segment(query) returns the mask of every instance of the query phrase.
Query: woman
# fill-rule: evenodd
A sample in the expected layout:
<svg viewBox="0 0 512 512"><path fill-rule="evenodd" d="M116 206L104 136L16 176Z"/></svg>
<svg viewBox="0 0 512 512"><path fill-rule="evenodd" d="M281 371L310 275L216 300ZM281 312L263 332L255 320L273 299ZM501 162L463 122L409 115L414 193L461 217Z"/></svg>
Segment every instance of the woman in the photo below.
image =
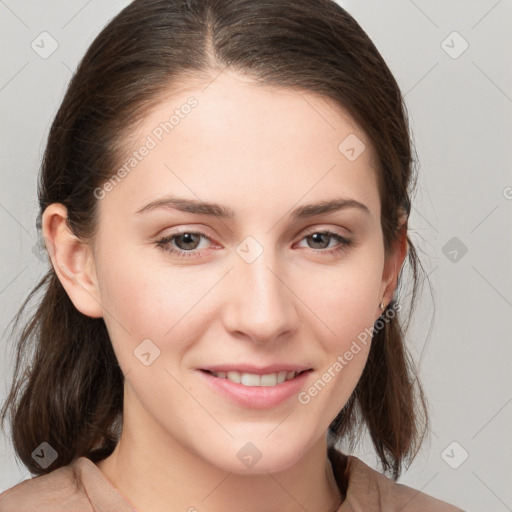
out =
<svg viewBox="0 0 512 512"><path fill-rule="evenodd" d="M352 17L331 0L272 1L236 0L135 0L110 22L92 44L74 76L52 126L40 175L40 221L52 267L27 300L40 288L44 293L35 315L20 335L15 380L3 411L3 420L10 413L15 451L35 477L0 494L0 510L233 511L416 511L461 510L395 482L404 462L412 460L425 431L425 403L405 350L396 291L405 257L412 265L415 303L419 262L407 232L413 162L405 110L398 85L374 45ZM361 426L367 426L386 476L336 448L336 441L352 438ZM28 369L22 374L22 361L32 339L36 349Z"/></svg>

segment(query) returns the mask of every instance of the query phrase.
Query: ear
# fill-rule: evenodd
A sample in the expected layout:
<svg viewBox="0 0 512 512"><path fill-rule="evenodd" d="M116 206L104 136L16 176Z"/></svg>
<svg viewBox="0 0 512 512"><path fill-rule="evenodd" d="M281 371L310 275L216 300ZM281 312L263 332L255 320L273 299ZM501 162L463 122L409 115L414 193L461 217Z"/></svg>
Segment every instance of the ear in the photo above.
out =
<svg viewBox="0 0 512 512"><path fill-rule="evenodd" d="M63 204L53 203L46 208L42 217L42 228L46 246L55 272L71 301L80 312L89 317L98 318L103 316L103 310L99 298L100 297L92 251L89 245L79 240L72 232L67 223L67 209Z"/></svg>
<svg viewBox="0 0 512 512"><path fill-rule="evenodd" d="M386 306L390 303L393 298L394 293L398 283L398 277L408 251L407 236L407 217L403 217L401 221L401 226L398 235L391 248L384 264L381 289L380 293L381 301ZM377 305L377 315L376 319L383 313Z"/></svg>

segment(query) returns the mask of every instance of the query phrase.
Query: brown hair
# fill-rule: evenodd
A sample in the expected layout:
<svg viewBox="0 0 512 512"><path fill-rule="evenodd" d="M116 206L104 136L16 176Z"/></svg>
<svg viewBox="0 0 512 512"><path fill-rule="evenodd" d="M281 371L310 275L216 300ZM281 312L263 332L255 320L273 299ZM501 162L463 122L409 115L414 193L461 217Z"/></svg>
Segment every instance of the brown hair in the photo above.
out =
<svg viewBox="0 0 512 512"><path fill-rule="evenodd" d="M37 225L40 230L42 213L50 203L62 203L67 207L69 228L81 239L91 241L97 228L97 201L93 191L110 178L120 159L120 150L136 124L174 86L189 76L210 81L220 70L236 70L262 84L311 92L334 100L346 110L370 138L379 166L378 181L382 207L381 219L386 255L399 233L399 215L410 212L409 192L414 178L410 136L406 110L399 87L376 47L361 27L343 8L330 0L135 0L110 21L90 46L73 77L51 127L41 169L38 190L40 209ZM91 318L80 313L70 301L52 266L28 296L15 317L13 332L30 300L42 292L37 308L17 338L16 361L12 385L1 414L2 426L9 412L14 450L25 465L35 475L47 473L85 454L95 461L110 455L118 442L123 404L124 379L102 318ZM413 459L425 434L428 417L424 398L404 343L404 332L397 315L374 333L367 364L353 394L328 429L335 439L352 439L365 423L384 470L398 478L403 460ZM414 308L422 268L414 247L408 235L408 257L413 283L410 314ZM33 450L45 440L59 453L54 463L44 470L32 457ZM402 267L395 296L401 291Z"/></svg>

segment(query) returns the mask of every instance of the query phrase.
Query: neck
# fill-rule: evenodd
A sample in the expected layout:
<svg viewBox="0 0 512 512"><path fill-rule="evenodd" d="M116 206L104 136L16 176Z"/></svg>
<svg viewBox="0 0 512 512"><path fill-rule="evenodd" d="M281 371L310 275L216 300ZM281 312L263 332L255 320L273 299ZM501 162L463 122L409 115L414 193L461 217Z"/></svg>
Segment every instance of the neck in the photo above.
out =
<svg viewBox="0 0 512 512"><path fill-rule="evenodd" d="M327 453L327 444L324 436L312 446L299 461L284 471L258 474L239 474L222 470L192 452L155 425L150 431L151 435L140 436L139 432L148 432L147 418L142 419L141 411L133 411L125 407L122 433L118 445L110 456L97 463L98 467L113 484L131 503L140 512L201 512L205 510L212 512L296 512L307 510L322 512L336 512L340 505L341 497Z"/></svg>

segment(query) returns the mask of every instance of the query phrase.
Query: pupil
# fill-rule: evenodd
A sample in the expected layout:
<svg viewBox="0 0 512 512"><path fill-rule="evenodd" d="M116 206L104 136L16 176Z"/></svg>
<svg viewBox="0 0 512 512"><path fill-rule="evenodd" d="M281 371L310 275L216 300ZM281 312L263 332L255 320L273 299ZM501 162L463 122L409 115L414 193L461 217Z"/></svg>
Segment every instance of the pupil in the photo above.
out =
<svg viewBox="0 0 512 512"><path fill-rule="evenodd" d="M193 239L194 236L196 236L192 233L186 233L182 235L181 236L186 244L184 245L194 244ZM189 249L195 247L186 247Z"/></svg>
<svg viewBox="0 0 512 512"><path fill-rule="evenodd" d="M311 239L312 237L314 243L322 243L322 238L327 235L325 235L320 233L316 233L312 235L311 234ZM324 243L325 245L325 242Z"/></svg>

